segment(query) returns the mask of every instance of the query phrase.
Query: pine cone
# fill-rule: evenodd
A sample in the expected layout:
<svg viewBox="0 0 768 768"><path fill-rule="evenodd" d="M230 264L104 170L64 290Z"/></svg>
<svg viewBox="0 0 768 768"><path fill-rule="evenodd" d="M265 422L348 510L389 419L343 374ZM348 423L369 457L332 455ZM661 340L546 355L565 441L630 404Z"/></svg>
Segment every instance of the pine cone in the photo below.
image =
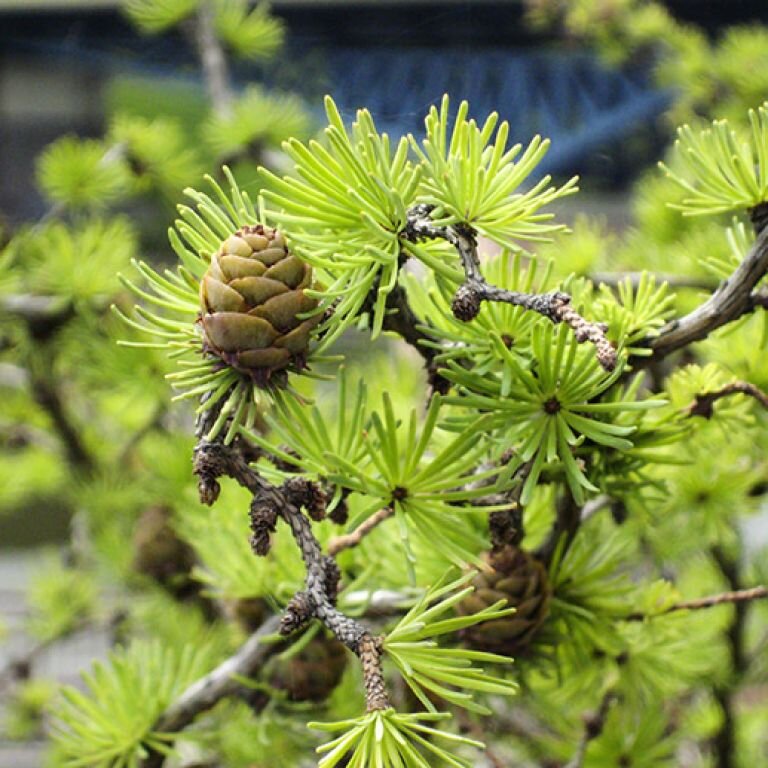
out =
<svg viewBox="0 0 768 768"><path fill-rule="evenodd" d="M317 702L325 700L339 683L347 664L347 654L344 646L337 639L317 635L297 654L287 659L276 659L269 675L269 681L272 686L286 692L292 701L312 701Z"/></svg>
<svg viewBox="0 0 768 768"><path fill-rule="evenodd" d="M195 554L191 546L178 537L171 523L173 510L164 505L155 505L146 509L138 519L133 538L133 566L135 570L154 579L180 600L196 592L196 585L190 576L195 562Z"/></svg>
<svg viewBox="0 0 768 768"><path fill-rule="evenodd" d="M258 597L242 598L224 601L223 608L226 617L238 623L244 631L250 634L256 631L270 615L269 605L263 598Z"/></svg>
<svg viewBox="0 0 768 768"><path fill-rule="evenodd" d="M290 366L304 368L310 333L321 319L319 314L302 320L297 316L317 308L317 301L303 293L313 280L311 267L288 252L283 235L275 230L261 225L243 227L223 242L219 250L212 256L209 269L201 281L200 296L202 307L201 322L204 334L205 351L220 357L228 365L251 376L257 385L266 386L274 373Z"/></svg>
<svg viewBox="0 0 768 768"><path fill-rule="evenodd" d="M476 613L501 599L506 599L508 607L514 607L517 611L508 617L489 621L470 627L464 631L464 641L471 647L504 655L519 656L525 651L535 634L548 616L551 591L545 566L531 555L518 547L509 544L491 552L488 559L492 570L480 572L473 581L476 590L458 605L459 614L466 615Z"/></svg>

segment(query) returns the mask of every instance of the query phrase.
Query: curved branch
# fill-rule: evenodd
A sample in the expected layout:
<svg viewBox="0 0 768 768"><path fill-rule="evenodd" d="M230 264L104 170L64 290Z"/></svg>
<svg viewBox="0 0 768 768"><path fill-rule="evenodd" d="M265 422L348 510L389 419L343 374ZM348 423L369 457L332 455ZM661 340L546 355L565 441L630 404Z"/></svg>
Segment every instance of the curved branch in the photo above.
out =
<svg viewBox="0 0 768 768"><path fill-rule="evenodd" d="M257 554L266 554L269 548L268 536L265 529L274 524L278 516L286 522L299 549L306 568L305 589L297 593L287 604L280 623L280 633L287 635L300 628L313 618L317 618L347 647L361 659L365 671L373 636L366 626L342 613L336 606L340 573L333 558L323 554L321 547L312 530L310 520L301 512L301 506L305 503L304 490L296 487L289 479L281 488L271 484L250 467L243 451L245 447L239 441L230 446L201 439L195 450L194 471L198 476L201 501L209 505L214 503L219 493L218 477L230 476L254 495L251 504L251 517L259 526ZM375 663L368 668L381 666Z"/></svg>
<svg viewBox="0 0 768 768"><path fill-rule="evenodd" d="M340 572L332 557L324 555L308 519L302 512L305 490L289 480L281 487L274 486L258 474L248 463L248 445L238 440L229 445L200 438L194 452L194 466L201 501L209 506L216 502L220 492L219 477L230 476L252 493L251 519L261 523L257 554L266 554L269 548L269 533L280 516L288 525L306 566L305 589L296 593L288 603L282 615L270 618L235 654L189 688L156 721L151 731L174 733L188 726L199 714L212 708L219 700L236 692L239 687L237 676L250 676L264 663L275 645L265 640L276 633L285 636L301 628L313 619L318 619L347 647L358 656L362 665L368 711L387 708L389 703L381 662L381 641L364 624L344 614L336 606ZM159 768L164 765L165 755L153 751L142 763L142 768ZM216 416L207 412L198 425L198 434L205 434L207 422Z"/></svg>
<svg viewBox="0 0 768 768"><path fill-rule="evenodd" d="M242 685L237 678L249 677L265 663L269 657L280 645L273 642L267 642L267 638L276 635L279 629L280 617L276 615L271 617L254 632L233 656L229 657L213 670L190 686L165 712L156 723L153 730L161 732L175 732L181 730L190 724L197 715L211 708L221 699L236 692Z"/></svg>
<svg viewBox="0 0 768 768"><path fill-rule="evenodd" d="M762 304L755 298L761 294L753 294L753 290L768 270L768 226L761 231L749 252L730 277L722 282L710 298L690 313L669 323L654 337L647 341L646 346L652 350L652 354L646 357L632 357L629 362L635 369L645 367L694 342L704 339L717 329L752 311Z"/></svg>
<svg viewBox="0 0 768 768"><path fill-rule="evenodd" d="M711 418L714 412L714 403L721 398L736 394L742 394L750 396L759 402L764 408L768 408L768 395L753 384L743 381L735 381L717 390L696 394L694 400L687 408L688 416L700 416L707 419Z"/></svg>

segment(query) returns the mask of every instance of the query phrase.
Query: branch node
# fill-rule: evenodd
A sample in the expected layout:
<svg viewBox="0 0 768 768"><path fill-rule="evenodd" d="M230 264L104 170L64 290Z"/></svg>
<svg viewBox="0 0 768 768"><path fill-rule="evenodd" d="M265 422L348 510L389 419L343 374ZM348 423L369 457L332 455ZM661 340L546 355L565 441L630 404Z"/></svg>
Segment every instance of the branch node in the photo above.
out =
<svg viewBox="0 0 768 768"><path fill-rule="evenodd" d="M287 479L283 485L283 491L288 501L297 507L305 508L311 519L318 522L325 518L327 501L326 496L319 484L299 476Z"/></svg>
<svg viewBox="0 0 768 768"><path fill-rule="evenodd" d="M451 305L451 310L457 319L468 323L476 317L483 301L505 302L537 312L555 323L563 322L574 330L578 342L592 342L596 347L598 360L603 368L608 371L614 370L618 362L616 350L606 336L607 326L603 323L591 323L584 319L570 305L571 298L568 294L558 291L541 294L512 291L488 284L482 275L477 250L476 232L467 224L459 223L449 226L435 225L429 217L431 210L428 206L419 205L409 209L405 237L413 241L429 238L445 240L455 248L459 256L465 277L464 281L455 292Z"/></svg>

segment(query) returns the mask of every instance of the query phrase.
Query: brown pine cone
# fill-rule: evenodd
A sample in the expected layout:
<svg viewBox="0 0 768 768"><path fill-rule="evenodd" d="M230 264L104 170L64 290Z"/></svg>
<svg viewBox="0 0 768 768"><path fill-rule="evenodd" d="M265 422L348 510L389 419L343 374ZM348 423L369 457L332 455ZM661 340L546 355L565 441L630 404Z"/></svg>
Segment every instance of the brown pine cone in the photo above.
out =
<svg viewBox="0 0 768 768"><path fill-rule="evenodd" d="M257 630L271 614L267 601L259 596L249 598L241 598L224 601L223 606L224 615L229 619L237 622L244 631L250 634Z"/></svg>
<svg viewBox="0 0 768 768"><path fill-rule="evenodd" d="M472 583L476 590L459 604L458 610L461 615L474 614L502 599L507 600L507 606L516 608L516 612L508 617L484 622L466 629L463 634L465 643L472 648L512 656L519 656L525 651L536 633L548 616L551 593L547 572L543 564L527 552L510 543L491 552L488 557L490 570L479 572Z"/></svg>
<svg viewBox="0 0 768 768"><path fill-rule="evenodd" d="M275 688L286 691L289 698L294 701L312 701L317 702L325 700L340 682L347 663L347 653L344 645L334 638L328 638L320 634L316 636L297 654L286 659L275 658L269 671L269 682Z"/></svg>
<svg viewBox="0 0 768 768"><path fill-rule="evenodd" d="M173 513L172 509L164 505L155 505L146 509L138 519L133 536L133 569L153 579L178 598L184 598L196 590L196 585L190 576L195 563L195 555L192 547L178 536L171 523Z"/></svg>

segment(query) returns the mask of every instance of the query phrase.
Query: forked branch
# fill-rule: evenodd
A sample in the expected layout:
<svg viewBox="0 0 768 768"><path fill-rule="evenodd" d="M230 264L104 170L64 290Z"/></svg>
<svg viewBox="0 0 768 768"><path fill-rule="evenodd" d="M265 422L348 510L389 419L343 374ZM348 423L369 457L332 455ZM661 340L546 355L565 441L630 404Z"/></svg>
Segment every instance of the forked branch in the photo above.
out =
<svg viewBox="0 0 768 768"><path fill-rule="evenodd" d="M477 251L476 232L468 225L438 226L429 218L432 208L427 205L417 205L410 209L405 236L414 241L425 239L444 239L457 249L465 275L465 280L456 291L451 306L454 315L462 321L469 322L477 316L483 301L504 302L539 313L554 323L564 323L574 330L578 343L589 342L595 345L598 360L603 368L611 372L618 362L616 350L606 336L607 328L606 324L589 322L571 306L569 294L558 291L541 294L507 290L487 283L482 274Z"/></svg>
<svg viewBox="0 0 768 768"><path fill-rule="evenodd" d="M314 535L309 519L303 514L297 501L303 500L304 491L298 492L290 479L280 487L272 485L249 466L237 441L231 447L217 441L209 442L203 439L196 448L194 470L198 476L201 500L210 505L218 495L218 477L230 476L253 494L251 509L252 520L258 523L271 518L273 525L278 516L286 522L301 553L306 569L305 589L297 593L289 602L280 622L280 633L287 635L303 627L312 619L319 619L340 641L362 659L365 671L381 676L380 664L369 658L374 637L367 627L337 610L336 603L340 573L333 558L323 554L319 543ZM264 530L260 528L261 536L256 554L266 554L268 543L263 537ZM371 709L381 708L381 695L377 693L375 702L368 702Z"/></svg>
<svg viewBox="0 0 768 768"><path fill-rule="evenodd" d="M359 657L362 665L368 711L388 708L389 702L381 662L381 641L362 623L344 614L336 606L340 574L334 558L323 554L309 521L301 509L312 494L307 482L296 483L296 477L278 487L270 483L248 464L248 449L237 439L229 446L218 440L210 441L201 436L194 452L194 467L201 501L209 506L216 502L220 492L219 477L232 477L253 495L250 511L254 535L252 542L257 555L265 555L269 549L269 539L279 517L287 524L299 549L306 568L305 588L291 597L282 616L269 619L236 654L193 685L161 715L154 727L154 731L175 732L187 726L201 713L210 709L223 697L233 694L239 686L236 678L252 674L268 657L272 646L264 641L266 637L275 633L286 636L304 627L313 619L318 619L347 647ZM164 755L152 753L144 761L143 768L158 768L164 764ZM209 412L198 426L198 434L205 434L207 422L215 416Z"/></svg>

